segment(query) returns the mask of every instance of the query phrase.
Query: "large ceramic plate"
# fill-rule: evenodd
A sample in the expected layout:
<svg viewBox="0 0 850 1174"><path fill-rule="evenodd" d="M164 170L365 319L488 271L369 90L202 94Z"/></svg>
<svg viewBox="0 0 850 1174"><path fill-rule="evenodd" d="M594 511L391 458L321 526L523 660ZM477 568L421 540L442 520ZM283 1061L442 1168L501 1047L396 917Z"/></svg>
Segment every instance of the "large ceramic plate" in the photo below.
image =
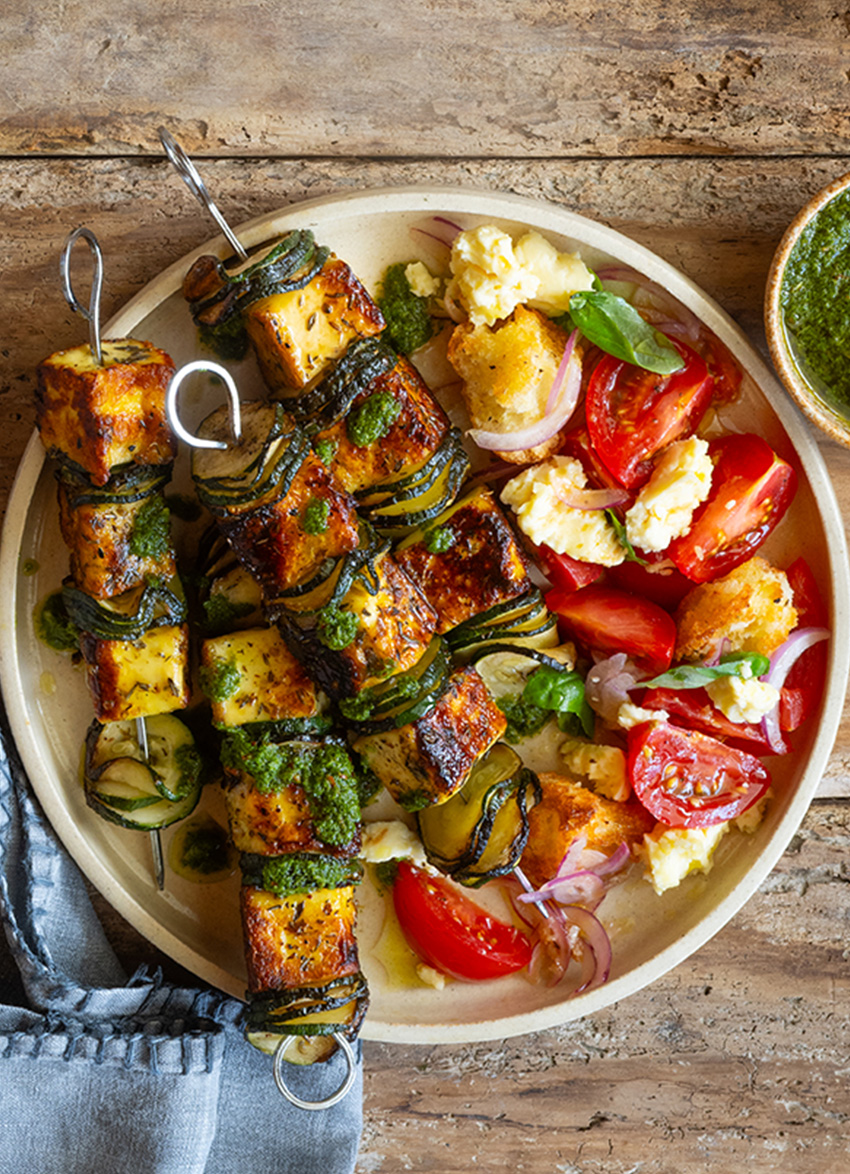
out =
<svg viewBox="0 0 850 1174"><path fill-rule="evenodd" d="M848 669L848 575L844 536L832 489L817 449L800 417L735 324L691 282L650 252L610 229L556 207L512 197L457 190L399 189L313 201L256 219L238 229L248 247L295 227L311 227L372 289L386 264L422 253L409 229L431 214L443 214L466 225L496 221L511 232L534 226L562 249L577 250L594 267L613 260L636 267L687 305L729 346L746 372L743 396L724 422L735 431L756 428L800 470L800 488L792 510L772 538L767 555L786 565L804 549L833 610L830 675L820 720L812 720L797 741L796 753L774 764L774 798L757 833L725 836L712 874L693 878L659 898L640 876L613 891L602 910L613 937L614 961L610 981L603 987L570 1000L566 988L537 988L518 977L480 985L451 984L444 990L399 988L373 953L380 929L380 908L368 899L361 920L361 952L372 990L372 1005L362 1034L368 1039L426 1043L493 1039L547 1027L593 1012L639 989L685 959L733 916L773 867L803 817L822 774L837 730ZM153 943L202 979L241 998L245 984L234 881L198 887L170 874L164 894L153 884L148 837L114 828L86 809L78 781L80 744L92 714L81 671L34 639L31 617L34 606L67 573L67 558L58 530L52 475L35 436L24 456L11 500L2 546L2 684L12 726L30 778L53 825L85 873L116 909ZM199 356L194 329L178 290L189 263L204 251L226 252L220 237L162 273L106 326L105 337L135 335L167 349L179 365ZM250 359L235 369L245 398L263 394L258 375ZM27 559L38 563L35 575L23 573Z"/></svg>

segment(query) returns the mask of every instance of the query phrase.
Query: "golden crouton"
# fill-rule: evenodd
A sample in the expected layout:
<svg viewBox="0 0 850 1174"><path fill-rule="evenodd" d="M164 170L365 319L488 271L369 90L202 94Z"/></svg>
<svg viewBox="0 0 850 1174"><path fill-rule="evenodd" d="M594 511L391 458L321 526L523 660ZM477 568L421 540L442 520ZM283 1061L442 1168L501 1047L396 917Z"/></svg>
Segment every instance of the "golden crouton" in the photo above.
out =
<svg viewBox="0 0 850 1174"><path fill-rule="evenodd" d="M551 389L568 341L568 333L539 311L518 305L510 317L492 327L463 323L454 329L448 347L448 358L464 382L463 396L474 427L492 431L509 433L529 427L543 418ZM496 454L506 461L523 464L543 459L558 449L561 435L557 434L531 449Z"/></svg>
<svg viewBox="0 0 850 1174"><path fill-rule="evenodd" d="M675 661L704 660L718 654L722 641L726 641L723 651L749 651L769 656L783 643L797 623L797 614L793 604L793 592L785 574L760 557L754 557L722 578L697 586L684 597L676 613L678 636L675 654Z"/></svg>
<svg viewBox="0 0 850 1174"><path fill-rule="evenodd" d="M527 844L520 862L523 871L535 888L554 877L569 846L579 835L586 838L586 848L610 855L625 841L632 850L655 825L655 819L637 803L620 803L594 793L567 777L554 773L543 773L539 775L543 798L529 813L530 830Z"/></svg>

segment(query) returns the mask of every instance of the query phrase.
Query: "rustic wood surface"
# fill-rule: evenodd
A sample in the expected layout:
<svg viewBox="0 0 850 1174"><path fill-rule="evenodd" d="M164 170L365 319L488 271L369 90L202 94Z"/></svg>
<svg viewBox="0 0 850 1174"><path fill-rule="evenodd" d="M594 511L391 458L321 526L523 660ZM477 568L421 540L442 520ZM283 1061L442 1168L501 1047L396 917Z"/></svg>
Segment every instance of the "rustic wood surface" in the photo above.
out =
<svg viewBox="0 0 850 1174"><path fill-rule="evenodd" d="M785 226L808 196L849 168L850 11L826 0L599 4L591 0L438 0L225 6L199 0L190 8L141 0L49 0L37 6L11 0L0 15L0 197L2 341L0 350L0 508L5 508L16 464L33 429L33 367L46 353L79 340L80 330L58 289L58 255L68 229L83 223L95 230L107 257L104 309L109 315L160 271L213 232L162 156L155 129L165 123L200 161L207 185L232 224L307 197L366 188L428 183L513 192L552 201L618 228L681 268L721 302L763 350L761 305L769 260ZM365 1124L357 1174L486 1169L553 1174L678 1174L750 1170L829 1174L850 1171L850 1061L847 1047L850 716L846 715L818 797L781 863L742 912L705 947L652 987L586 1020L520 1039L452 1048L366 1044ZM129 971L140 961L161 963L169 976L181 975L94 895L108 931ZM850 452L818 437L842 510L850 506Z"/></svg>

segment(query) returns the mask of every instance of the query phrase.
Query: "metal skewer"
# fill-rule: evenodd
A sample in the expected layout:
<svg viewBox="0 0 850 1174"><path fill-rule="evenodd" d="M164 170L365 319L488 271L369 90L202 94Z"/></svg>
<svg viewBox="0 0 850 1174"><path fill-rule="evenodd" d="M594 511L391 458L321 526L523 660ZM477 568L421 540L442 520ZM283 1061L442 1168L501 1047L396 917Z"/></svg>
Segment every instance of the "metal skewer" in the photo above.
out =
<svg viewBox="0 0 850 1174"><path fill-rule="evenodd" d="M198 171L182 147L171 133L164 127L159 127L158 133L166 155L190 190L214 220L237 255L245 262L248 258L248 254L220 211L212 199Z"/></svg>
<svg viewBox="0 0 850 1174"><path fill-rule="evenodd" d="M81 314L89 325L90 350L98 366L103 365L100 329L100 305L103 281L103 255L95 234L87 227L78 227L70 233L63 248L60 260L60 274L64 296L71 309ZM84 307L77 299L73 290L70 275L70 258L73 247L78 239L85 239L93 258L94 268L88 308ZM159 891L165 888L165 872L161 838L159 829L152 829L149 834L156 883ZM136 735L143 761L150 766L150 753L144 716L135 718Z"/></svg>
<svg viewBox="0 0 850 1174"><path fill-rule="evenodd" d="M178 407L178 391L186 377L199 371L205 371L219 377L224 383L228 393L229 421L233 444L241 443L241 417L240 400L236 383L228 370L213 361L197 360L184 365L173 376L166 394L166 414L170 428L189 446L195 448L225 450L231 446L225 441L217 441L199 437L187 429L180 418ZM331 1037L344 1054L346 1061L346 1074L340 1087L327 1097L317 1101L303 1100L286 1085L283 1073L285 1054L296 1037L283 1035L275 1050L273 1060L273 1076L277 1087L282 1096L293 1105L304 1110L314 1111L326 1109L338 1103L349 1093L356 1079L357 1069L356 1057L351 1044L341 1032L332 1032Z"/></svg>

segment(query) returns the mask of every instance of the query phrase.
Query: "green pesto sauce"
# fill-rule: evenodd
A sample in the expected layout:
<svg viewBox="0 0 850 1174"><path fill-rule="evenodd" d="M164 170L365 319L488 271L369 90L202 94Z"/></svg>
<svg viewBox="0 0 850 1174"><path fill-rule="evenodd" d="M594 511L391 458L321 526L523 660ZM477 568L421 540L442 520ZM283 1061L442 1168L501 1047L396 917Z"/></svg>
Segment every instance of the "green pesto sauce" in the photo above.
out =
<svg viewBox="0 0 850 1174"><path fill-rule="evenodd" d="M61 591L56 591L47 596L36 608L34 614L34 626L38 639L53 650L61 652L76 651L79 647L79 630L67 613Z"/></svg>
<svg viewBox="0 0 850 1174"><path fill-rule="evenodd" d="M780 303L786 327L792 336L797 355L813 376L846 405L850 405L850 192L843 192L832 199L813 218L801 234L788 259L780 292Z"/></svg>
<svg viewBox="0 0 850 1174"><path fill-rule="evenodd" d="M284 857L256 858L256 869L246 867L243 859L243 875L256 872L261 887L282 898L301 893L311 893L318 889L333 889L358 883L363 872L359 862L320 854L295 854Z"/></svg>
<svg viewBox="0 0 850 1174"><path fill-rule="evenodd" d="M176 874L194 883L209 883L224 879L234 871L238 859L234 848L229 844L227 830L206 813L201 813L181 823L169 846L169 865Z"/></svg>
<svg viewBox="0 0 850 1174"><path fill-rule="evenodd" d="M359 628L359 619L354 613L346 611L334 604L328 604L319 611L316 634L319 641L326 647L335 651L341 651L348 647L356 638Z"/></svg>
<svg viewBox="0 0 850 1174"><path fill-rule="evenodd" d="M160 558L169 550L170 540L170 511L164 499L160 494L155 494L145 500L135 517L129 540L129 547L132 554L140 558Z"/></svg>
<svg viewBox="0 0 850 1174"><path fill-rule="evenodd" d="M520 695L503 697L497 700L497 705L507 719L507 726L503 736L505 741L512 744L520 742L540 732L549 719L553 716L551 712L525 699Z"/></svg>
<svg viewBox="0 0 850 1174"><path fill-rule="evenodd" d="M202 667L199 674L199 682L203 691L208 698L215 702L222 702L226 700L237 692L241 682L241 672L235 658L225 662L219 662L214 665Z"/></svg>
<svg viewBox="0 0 850 1174"><path fill-rule="evenodd" d="M403 354L410 354L428 342L434 331L433 321L428 311L428 300L418 295L412 290L405 274L407 264L403 262L391 265L385 272L378 300L379 307L387 324L386 332L392 345Z"/></svg>
<svg viewBox="0 0 850 1174"><path fill-rule="evenodd" d="M39 564L37 560L33 559L27 559L22 562L21 569L23 576L33 576L39 571Z"/></svg>
<svg viewBox="0 0 850 1174"><path fill-rule="evenodd" d="M425 547L429 553L436 554L444 553L450 549L456 541L454 533L446 526L438 526L426 532L423 540Z"/></svg>
<svg viewBox="0 0 850 1174"><path fill-rule="evenodd" d="M301 528L305 534L317 536L327 531L330 511L330 503L326 500L312 498L306 506L301 519Z"/></svg>
<svg viewBox="0 0 850 1174"><path fill-rule="evenodd" d="M350 411L346 419L346 428L349 439L355 446L364 447L374 443L388 434L401 412L401 404L390 392L376 392Z"/></svg>
<svg viewBox="0 0 850 1174"><path fill-rule="evenodd" d="M228 732L222 745L221 760L225 766L251 775L256 789L265 794L279 792L290 786L300 786L307 795L318 838L333 847L346 844L354 838L360 818L360 807L358 779L352 762L344 748L336 744L308 745L299 742L278 744L267 741L253 742L244 731L237 729Z"/></svg>
<svg viewBox="0 0 850 1174"><path fill-rule="evenodd" d="M321 439L314 441L313 446L315 454L326 466L330 465L336 453L338 445L336 440L329 439Z"/></svg>

